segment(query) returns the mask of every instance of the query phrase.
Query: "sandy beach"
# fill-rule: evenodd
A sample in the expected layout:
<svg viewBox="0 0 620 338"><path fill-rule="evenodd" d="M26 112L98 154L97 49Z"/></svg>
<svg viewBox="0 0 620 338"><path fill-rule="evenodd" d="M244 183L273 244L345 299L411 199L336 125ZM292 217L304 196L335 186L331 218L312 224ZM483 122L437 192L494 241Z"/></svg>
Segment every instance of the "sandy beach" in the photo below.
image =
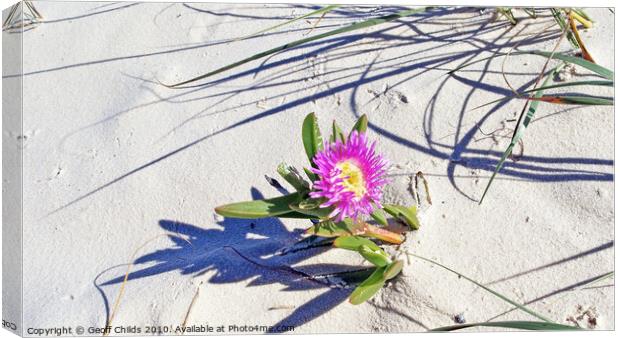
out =
<svg viewBox="0 0 620 338"><path fill-rule="evenodd" d="M291 191L275 170L282 160L299 168L308 165L300 135L303 118L313 111L326 133L334 120L348 128L364 113L370 120L368 136L391 163L384 200L389 203L412 203L411 184L418 170L428 179L432 202L421 228L408 236L406 250L439 262L523 304L558 323L600 330L614 330L614 278L591 283L614 269L614 132L613 107L540 104L533 122L480 206L478 202L493 170L508 143L524 100L514 99L474 108L532 86L547 59L531 55L512 55L474 64L452 75L445 74L462 64L512 49L552 51L561 34L553 18L544 11L536 20L519 11L516 27L490 9L459 7L436 8L410 17L310 43L240 66L184 89L169 89L158 83L177 83L284 43L399 10L403 6L344 6L319 17L311 17L246 40L236 39L320 8L316 5L289 5L97 2L33 2L45 20L23 33L23 135L16 131L3 139L22 143L24 154L24 327L80 326L102 328L113 311L113 326L128 327L155 327L243 325L292 326L295 333L416 332L456 323L457 316L466 322L536 319L452 273L412 257L401 274L366 303L355 306L346 301L352 289L328 288L281 269L288 266L312 275L368 265L358 254L334 248L319 248L281 256L275 252L299 241L310 221L287 219L240 220L217 216L213 208L225 203L283 195L264 176L274 178ZM585 9L596 23L580 35L598 64L614 70L614 14L606 8ZM595 79L586 69L566 66L554 82ZM583 86L578 92L613 97L613 88ZM116 313L113 307L130 262L134 262ZM559 52L575 51L565 39L558 48ZM5 73L3 81L16 81L20 75ZM15 34L4 34L5 42L15 38ZM576 91L559 88L556 93Z"/></svg>

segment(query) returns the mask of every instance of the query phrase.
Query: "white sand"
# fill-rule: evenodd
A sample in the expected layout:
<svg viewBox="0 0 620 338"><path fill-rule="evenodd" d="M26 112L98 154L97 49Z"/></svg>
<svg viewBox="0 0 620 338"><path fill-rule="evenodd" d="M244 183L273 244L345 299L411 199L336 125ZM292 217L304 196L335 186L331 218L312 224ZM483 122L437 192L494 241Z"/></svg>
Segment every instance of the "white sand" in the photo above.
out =
<svg viewBox="0 0 620 338"><path fill-rule="evenodd" d="M558 36L555 26L544 36L532 37L554 23L550 17L522 21L516 28L473 9L447 9L331 38L231 70L207 86L189 90L170 90L152 82L157 79L167 82L181 81L272 47L306 36L314 22L300 21L273 34L245 41L229 41L312 10L306 6L127 3L36 3L47 21L24 34L25 229L24 296L25 327L70 326L101 326L118 293L121 279L135 250L156 235L175 232L185 239L158 237L142 247L113 325L181 325L196 290L200 290L188 319L188 325L294 325L297 333L419 331L454 323L453 316L462 313L467 322L486 321L510 309L510 305L449 272L416 259L370 302L356 307L345 301L351 290L326 289L292 275L252 265L224 246L231 246L267 266L289 265L308 272L324 271L334 264L363 265L361 257L342 250L316 250L276 258L270 254L297 241L309 223L301 220L223 220L214 214L213 207L262 195L269 198L280 194L262 176L277 176L275 168L282 160L299 167L307 164L299 134L304 115L315 111L325 131L334 119L347 128L364 112L371 118L370 138L378 140L380 151L392 161L392 184L385 201L408 201L411 176L422 170L428 179L434 204L428 222L409 238L407 248L417 254L439 261L561 323L587 309L595 308L596 329L614 329L613 279L582 287L589 280L613 270L613 109L539 105L537 121L526 131L523 156L496 179L483 205L477 204L491 171L509 140L485 138L484 133L513 126L524 101L513 100L499 107L472 108L510 93L500 73L503 58L473 66L451 78L442 75L462 62L490 55L479 48L504 51L520 40L522 49L552 49ZM598 63L613 69L613 14L605 9L588 10L597 24L581 35ZM507 78L516 89L532 83L546 60L535 56L513 56L506 63ZM310 35L385 12L390 8L351 7L329 14ZM536 319L515 310L495 320ZM599 95L612 96L612 91L582 87ZM574 79L586 79L587 72L578 68ZM565 40L559 50L571 48ZM509 128L495 134L510 135Z"/></svg>

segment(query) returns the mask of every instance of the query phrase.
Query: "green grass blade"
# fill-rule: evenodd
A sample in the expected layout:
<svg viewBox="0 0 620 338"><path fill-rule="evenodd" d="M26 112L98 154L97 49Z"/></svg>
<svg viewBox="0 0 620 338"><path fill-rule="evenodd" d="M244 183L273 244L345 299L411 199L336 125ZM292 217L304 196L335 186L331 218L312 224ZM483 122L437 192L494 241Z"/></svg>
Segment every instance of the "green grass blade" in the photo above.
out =
<svg viewBox="0 0 620 338"><path fill-rule="evenodd" d="M551 95L544 95L537 98L525 98L533 101L537 101L550 103L555 104L578 105L613 105L614 103L613 98L602 97L594 96L579 96L561 95L557 96Z"/></svg>
<svg viewBox="0 0 620 338"><path fill-rule="evenodd" d="M543 51L532 51L530 52L523 52L523 54L532 54L541 56L545 57L549 57L577 65L589 70L609 80L614 80L614 72L604 67L579 57L572 56L564 54L554 53Z"/></svg>
<svg viewBox="0 0 620 338"><path fill-rule="evenodd" d="M582 330L578 327L546 322L524 321L502 321L500 322L489 322L473 323L449 326L441 327L430 330L431 331L452 331L475 327L496 327L526 330L558 331L567 331Z"/></svg>
<svg viewBox="0 0 620 338"><path fill-rule="evenodd" d="M504 163L508 156L509 156L523 134L525 129L527 128L533 117L540 101L532 101L527 111L527 115L523 121L522 125L517 125L515 133L509 145L502 155L497 165L486 186L482 196L479 203L480 204L482 203L494 179L498 173L501 169ZM541 86L541 87L548 86L548 84L556 73L560 70L558 65L546 78ZM543 91L537 91L533 98L538 98L542 97Z"/></svg>
<svg viewBox="0 0 620 338"><path fill-rule="evenodd" d="M565 21L565 17L564 14L557 9L553 8L550 9L554 18L560 27L561 31L566 31L566 36L569 41L574 48L580 48L580 47L577 40L574 35L570 29L567 29L567 25Z"/></svg>
<svg viewBox="0 0 620 338"><path fill-rule="evenodd" d="M574 64L589 70L609 80L613 80L614 76L614 72L604 67L581 58L568 55L543 51L518 51L510 53L513 55L526 55L528 54L541 56L563 61ZM494 55L476 60L462 65L448 72L447 74L451 74L471 65L501 56L507 55L507 53L496 53Z"/></svg>
<svg viewBox="0 0 620 338"><path fill-rule="evenodd" d="M243 40L247 39L252 38L270 31L284 26L309 17L321 14L325 14L341 6L339 5L329 5L319 9L303 15L299 16L287 21L270 27L251 34L246 36L235 39L235 41Z"/></svg>
<svg viewBox="0 0 620 338"><path fill-rule="evenodd" d="M530 93L538 91L542 91L564 87L585 86L591 85L592 86L599 86L614 87L614 81L604 80L593 80L591 81L578 81L570 82L538 87L533 89L522 91L519 96L515 95L511 96L506 96L502 98L495 100L489 102L476 107L471 110L473 110L481 108L492 104L511 99L520 98L528 98L526 97L521 97L521 95ZM613 99L611 99L611 100L613 104Z"/></svg>
<svg viewBox="0 0 620 338"><path fill-rule="evenodd" d="M400 11L396 13L355 23L347 26L287 43L283 45L273 48L217 69L207 73L190 79L185 81L170 85L164 85L170 88L178 88L187 84L202 80L212 76L237 67L252 61L286 50L293 48L306 43L326 38L332 36L347 33L353 31L370 27L384 23L389 22L429 10L431 7L423 7L408 10Z"/></svg>
<svg viewBox="0 0 620 338"><path fill-rule="evenodd" d="M553 323L553 321L539 314L520 304L497 292L470 278L450 268L432 260L412 253L406 252L407 255L420 259L438 266L443 268L470 282L487 291L499 298L523 311L537 318L549 323Z"/></svg>

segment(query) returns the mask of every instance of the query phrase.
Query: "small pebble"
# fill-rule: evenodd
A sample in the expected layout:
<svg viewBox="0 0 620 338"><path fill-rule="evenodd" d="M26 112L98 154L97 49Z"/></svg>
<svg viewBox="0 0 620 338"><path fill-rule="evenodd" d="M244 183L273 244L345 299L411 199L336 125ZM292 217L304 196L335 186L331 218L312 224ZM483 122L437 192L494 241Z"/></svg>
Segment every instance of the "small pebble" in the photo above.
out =
<svg viewBox="0 0 620 338"><path fill-rule="evenodd" d="M454 322L458 324L462 324L466 323L466 321L463 313L462 313L455 315L453 318Z"/></svg>

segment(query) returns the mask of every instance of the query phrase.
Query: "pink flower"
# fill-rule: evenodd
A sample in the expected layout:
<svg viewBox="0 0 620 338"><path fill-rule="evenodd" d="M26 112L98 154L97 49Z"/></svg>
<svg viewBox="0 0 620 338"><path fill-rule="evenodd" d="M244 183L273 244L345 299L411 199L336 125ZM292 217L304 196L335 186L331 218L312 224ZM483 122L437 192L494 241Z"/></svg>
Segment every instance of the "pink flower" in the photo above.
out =
<svg viewBox="0 0 620 338"><path fill-rule="evenodd" d="M325 202L321 204L320 208L334 207L334 211L328 216L331 218L335 217L338 222L348 217L356 218L362 215L369 215L375 207L381 208L382 187L389 182L385 178L388 161L381 156L375 153L375 143L369 144L365 134L354 130L345 144L338 140L332 144L326 143L323 151L316 154L313 161L317 168L310 169L320 177L313 184L313 191L309 193L312 198L326 198Z"/></svg>

